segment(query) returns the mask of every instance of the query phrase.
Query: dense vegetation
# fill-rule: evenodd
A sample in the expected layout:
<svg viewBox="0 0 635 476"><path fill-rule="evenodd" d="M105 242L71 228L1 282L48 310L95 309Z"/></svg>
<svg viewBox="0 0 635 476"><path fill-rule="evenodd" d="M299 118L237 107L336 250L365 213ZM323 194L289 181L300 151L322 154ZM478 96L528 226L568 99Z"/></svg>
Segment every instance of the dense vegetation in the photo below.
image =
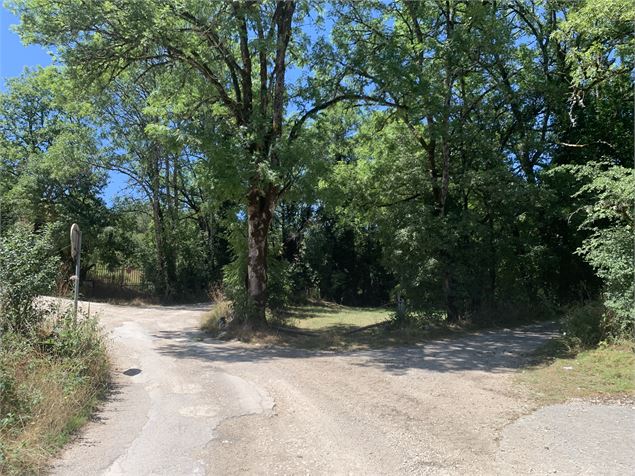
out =
<svg viewBox="0 0 635 476"><path fill-rule="evenodd" d="M592 303L572 313L591 341L633 330L633 92L632 83L635 6L622 0L399 1L277 2L142 1L98 2L43 0L13 0L22 40L54 49L59 62L9 81L0 99L0 193L3 233L15 224L48 231L57 253L68 264L67 236L69 223L78 222L84 231L83 273L96 264L141 268L154 293L167 300L195 297L222 283L237 316L258 326L266 323L266 310L313 296L351 305L399 304L403 316L442 316L450 322L468 319L482 324L551 316L560 307ZM104 201L104 188L114 178L126 177L128 186L111 205Z"/></svg>
<svg viewBox="0 0 635 476"><path fill-rule="evenodd" d="M105 391L109 375L109 367L102 336L94 318L82 316L76 325L69 310L59 302L40 298L37 294L49 292L54 285L59 263L54 253L51 228L40 234L33 234L27 227L18 226L0 239L0 474L40 474L47 463L49 455L65 443L70 435L90 414L98 397Z"/></svg>

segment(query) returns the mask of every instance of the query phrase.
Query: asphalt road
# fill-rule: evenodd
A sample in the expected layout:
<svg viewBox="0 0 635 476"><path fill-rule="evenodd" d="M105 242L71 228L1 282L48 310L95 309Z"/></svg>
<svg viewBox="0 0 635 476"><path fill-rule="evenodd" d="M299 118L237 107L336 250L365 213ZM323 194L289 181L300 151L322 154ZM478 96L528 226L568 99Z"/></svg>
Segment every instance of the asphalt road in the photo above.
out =
<svg viewBox="0 0 635 476"><path fill-rule="evenodd" d="M445 339L410 347L345 352L307 351L222 342L205 337L197 328L204 306L134 307L91 304L91 312L97 311L110 337L115 374L113 392L95 417L53 465L52 475L87 475L294 474L439 474L623 474L635 458L634 408L584 404L549 407L535 412L535 404L512 383L513 371L524 362L527 353L554 335L548 327L538 325L512 330L487 331L458 339ZM589 430L601 416L602 438L598 439ZM568 429L574 421L577 425L573 435Z"/></svg>

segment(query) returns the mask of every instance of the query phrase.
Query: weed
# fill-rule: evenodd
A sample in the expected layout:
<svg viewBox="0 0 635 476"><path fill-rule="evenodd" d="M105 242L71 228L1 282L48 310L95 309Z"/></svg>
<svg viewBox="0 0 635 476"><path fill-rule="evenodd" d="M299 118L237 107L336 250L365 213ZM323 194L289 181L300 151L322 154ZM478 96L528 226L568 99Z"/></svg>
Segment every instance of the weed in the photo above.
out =
<svg viewBox="0 0 635 476"><path fill-rule="evenodd" d="M578 344L584 347L589 347L597 345L603 337L602 320L605 309L601 304L592 302L587 304L572 306L565 310L565 316L562 322L563 329L569 339L575 340Z"/></svg>
<svg viewBox="0 0 635 476"><path fill-rule="evenodd" d="M5 333L0 342L0 408L0 474L32 474L41 472L50 456L69 439L73 432L84 423L107 387L109 374L109 366L104 342L100 331L94 319L81 319L76 327L67 316L40 328L34 337L15 333Z"/></svg>
<svg viewBox="0 0 635 476"><path fill-rule="evenodd" d="M233 321L234 313L233 306L231 302L227 300L216 301L211 311L209 311L203 316L201 324L201 329L214 335L217 335L229 326L229 324Z"/></svg>

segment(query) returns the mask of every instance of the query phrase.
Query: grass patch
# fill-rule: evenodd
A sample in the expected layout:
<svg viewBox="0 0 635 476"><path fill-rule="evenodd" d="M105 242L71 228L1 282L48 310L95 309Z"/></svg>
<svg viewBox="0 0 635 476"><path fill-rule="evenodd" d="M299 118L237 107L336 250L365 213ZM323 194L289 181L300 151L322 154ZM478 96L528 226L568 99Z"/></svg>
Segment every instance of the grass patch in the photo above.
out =
<svg viewBox="0 0 635 476"><path fill-rule="evenodd" d="M228 314L224 303L221 299L217 310L213 309L203 317L200 328L225 339L233 339L263 345L271 345L311 349L343 350L361 348L377 348L391 346L411 345L432 338L462 333L467 329L459 325L448 325L437 321L433 323L419 319L408 321L397 327L392 319L392 310L385 308L360 308L339 305L321 301L312 302L306 305L293 306L269 316L268 320L272 327L268 329L253 329L247 326L229 325L219 332L219 318ZM387 324L367 329L363 328L381 323Z"/></svg>
<svg viewBox="0 0 635 476"><path fill-rule="evenodd" d="M361 308L351 307L322 302L301 306L293 306L288 308L280 315L286 324L292 327L312 331L323 331L334 330L345 331L379 323L390 319L392 311L384 308Z"/></svg>
<svg viewBox="0 0 635 476"><path fill-rule="evenodd" d="M41 474L45 469L50 457L71 438L72 434L86 422L107 387L109 375L109 365L103 338L94 320L85 320L76 328L67 320L62 320L45 330L41 329L37 335L26 336L12 333L5 333L0 340L0 474Z"/></svg>
<svg viewBox="0 0 635 476"><path fill-rule="evenodd" d="M635 395L635 357L632 341L608 345L601 345L597 348L579 351L566 340L561 338L552 340L536 351L534 365L522 371L517 377L520 383L528 388L536 399L546 404L562 402L572 398L598 397L603 398L630 396Z"/></svg>
<svg viewBox="0 0 635 476"><path fill-rule="evenodd" d="M325 302L314 302L307 305L290 307L281 314L282 322L293 329L311 332L312 336L297 336L280 334L276 336L280 344L306 348L313 348L339 350L361 348L375 348L413 345L427 339L463 334L471 325L467 323L450 325L439 320L437 315L428 320L421 316L409 318L398 325L394 318L394 310L387 308L351 307ZM361 330L381 323L386 324Z"/></svg>

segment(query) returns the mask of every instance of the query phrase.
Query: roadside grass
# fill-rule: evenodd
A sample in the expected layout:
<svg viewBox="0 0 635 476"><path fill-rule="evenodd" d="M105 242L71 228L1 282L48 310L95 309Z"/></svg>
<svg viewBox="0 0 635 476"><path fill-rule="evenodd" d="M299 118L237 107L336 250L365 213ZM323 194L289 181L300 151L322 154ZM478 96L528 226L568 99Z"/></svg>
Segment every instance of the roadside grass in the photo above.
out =
<svg viewBox="0 0 635 476"><path fill-rule="evenodd" d="M535 399L544 404L551 404L565 401L572 398L587 398L592 397L607 399L635 396L635 362L634 343L627 341L610 344L602 344L596 348L581 350L564 338L557 338L545 344L534 353L534 364L518 374L518 382L529 390Z"/></svg>
<svg viewBox="0 0 635 476"><path fill-rule="evenodd" d="M0 340L0 474L16 475L29 474L42 474L46 469L50 457L70 439L75 431L86 422L107 389L110 368L101 333L93 322L84 322L76 330L69 327L58 328L36 338L6 333Z"/></svg>

